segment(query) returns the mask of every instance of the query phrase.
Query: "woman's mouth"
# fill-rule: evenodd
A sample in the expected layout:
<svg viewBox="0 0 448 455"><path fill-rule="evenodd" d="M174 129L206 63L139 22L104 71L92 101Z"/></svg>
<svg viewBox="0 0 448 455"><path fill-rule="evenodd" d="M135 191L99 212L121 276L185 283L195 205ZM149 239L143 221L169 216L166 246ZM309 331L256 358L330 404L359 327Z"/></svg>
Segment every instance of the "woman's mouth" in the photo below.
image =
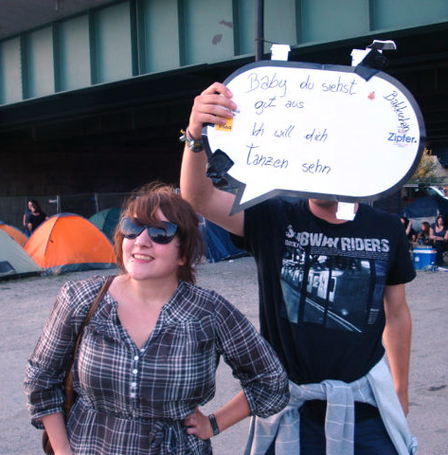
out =
<svg viewBox="0 0 448 455"><path fill-rule="evenodd" d="M134 259L145 261L150 261L154 259L150 256L142 254L141 254L136 253L132 255Z"/></svg>

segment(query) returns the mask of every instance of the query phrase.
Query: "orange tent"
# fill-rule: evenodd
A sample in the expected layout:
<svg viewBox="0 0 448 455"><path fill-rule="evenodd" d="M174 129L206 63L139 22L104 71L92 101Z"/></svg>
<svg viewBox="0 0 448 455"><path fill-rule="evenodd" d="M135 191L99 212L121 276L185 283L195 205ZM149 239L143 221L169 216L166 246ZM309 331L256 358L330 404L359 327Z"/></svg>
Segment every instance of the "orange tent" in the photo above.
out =
<svg viewBox="0 0 448 455"><path fill-rule="evenodd" d="M5 224L1 222L0 223L0 229L1 229L9 235L22 246L24 246L28 239L29 238L18 229L13 226Z"/></svg>
<svg viewBox="0 0 448 455"><path fill-rule="evenodd" d="M116 267L116 260L112 245L104 234L88 220L77 214L65 213L54 215L44 222L34 231L26 244L24 248L40 267L59 273L93 269L100 269Z"/></svg>

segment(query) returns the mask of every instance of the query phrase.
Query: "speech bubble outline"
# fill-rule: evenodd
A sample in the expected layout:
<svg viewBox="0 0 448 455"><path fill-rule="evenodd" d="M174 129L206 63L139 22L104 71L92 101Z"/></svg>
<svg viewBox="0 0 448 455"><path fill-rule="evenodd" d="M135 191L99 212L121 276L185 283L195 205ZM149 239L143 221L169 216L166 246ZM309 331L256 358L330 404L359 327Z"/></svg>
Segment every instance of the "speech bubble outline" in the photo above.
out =
<svg viewBox="0 0 448 455"><path fill-rule="evenodd" d="M296 62L262 61L245 65L230 75L223 83L232 91L238 110L229 127L219 130L213 125L205 125L202 134L215 184L229 187L237 194L232 213L242 210L277 195L331 199L343 202L373 201L392 193L412 176L423 152L426 133L420 108L412 95L401 83L384 72L370 71L368 77L362 77L355 67ZM368 156L374 150L376 156ZM369 189L362 191L367 183Z"/></svg>

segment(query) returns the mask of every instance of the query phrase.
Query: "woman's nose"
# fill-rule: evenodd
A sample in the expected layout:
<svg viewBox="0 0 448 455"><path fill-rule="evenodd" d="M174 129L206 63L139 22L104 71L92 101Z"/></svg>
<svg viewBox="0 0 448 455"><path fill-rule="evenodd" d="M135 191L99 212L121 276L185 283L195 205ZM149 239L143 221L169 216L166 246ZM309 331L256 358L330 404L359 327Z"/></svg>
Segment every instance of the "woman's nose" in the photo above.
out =
<svg viewBox="0 0 448 455"><path fill-rule="evenodd" d="M135 242L133 242L137 245L152 245L152 240L149 236L146 229L144 229L140 235L136 237Z"/></svg>

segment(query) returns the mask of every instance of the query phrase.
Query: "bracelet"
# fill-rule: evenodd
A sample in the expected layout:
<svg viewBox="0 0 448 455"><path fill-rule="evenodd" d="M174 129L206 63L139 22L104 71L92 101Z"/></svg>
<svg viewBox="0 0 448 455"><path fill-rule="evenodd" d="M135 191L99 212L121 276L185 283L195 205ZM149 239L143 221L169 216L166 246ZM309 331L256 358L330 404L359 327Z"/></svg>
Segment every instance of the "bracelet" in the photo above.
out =
<svg viewBox="0 0 448 455"><path fill-rule="evenodd" d="M185 131L181 130L182 135L179 138L180 141L186 143L189 148L192 152L197 153L201 152L204 148L202 140L197 140L193 138L189 132L188 127Z"/></svg>
<svg viewBox="0 0 448 455"><path fill-rule="evenodd" d="M216 419L213 413L208 416L213 432L214 437L215 436L219 434L220 432Z"/></svg>

